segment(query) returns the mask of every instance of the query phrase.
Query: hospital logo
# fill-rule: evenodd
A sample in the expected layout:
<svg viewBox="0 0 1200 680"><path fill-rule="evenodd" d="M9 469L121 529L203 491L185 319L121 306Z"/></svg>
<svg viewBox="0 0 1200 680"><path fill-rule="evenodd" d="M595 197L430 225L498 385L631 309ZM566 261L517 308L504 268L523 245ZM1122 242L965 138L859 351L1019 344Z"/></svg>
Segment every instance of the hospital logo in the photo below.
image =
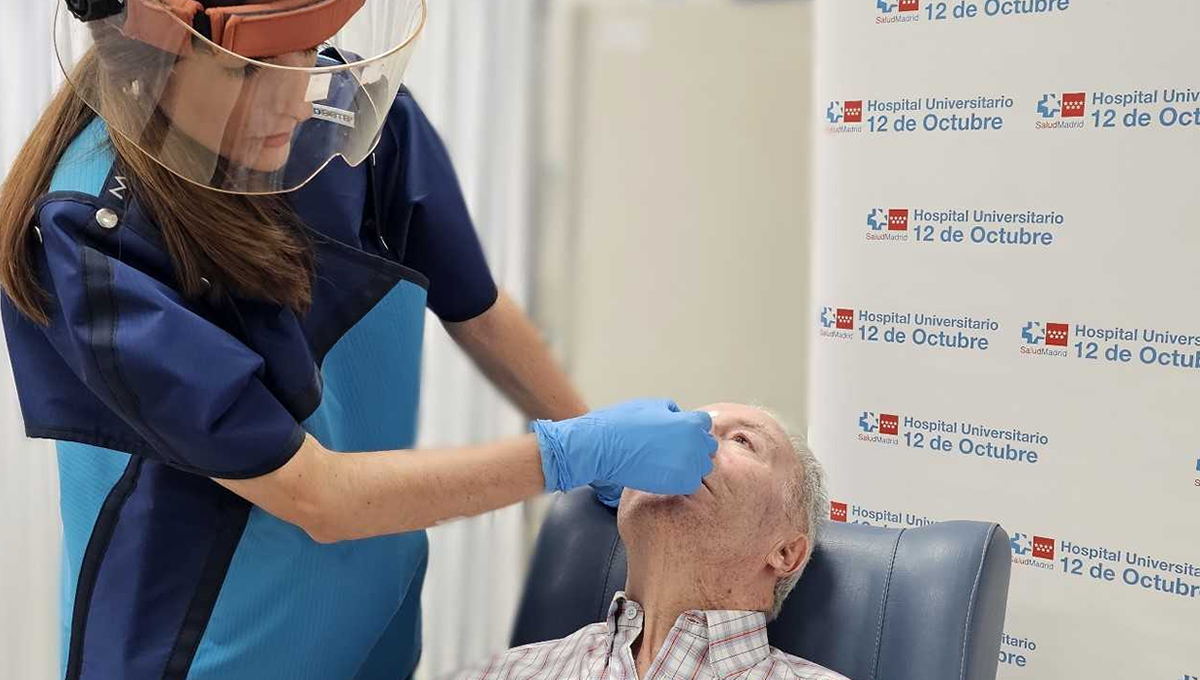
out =
<svg viewBox="0 0 1200 680"><path fill-rule="evenodd" d="M853 309L826 306L821 308L819 320L819 335L826 337L832 337L845 340L854 340L854 319L855 313Z"/></svg>
<svg viewBox="0 0 1200 680"><path fill-rule="evenodd" d="M1027 534L1016 532L1009 538L1014 556L1024 556L1032 554L1032 557L1053 561L1055 553L1055 542L1053 538L1038 536L1033 536L1031 541Z"/></svg>
<svg viewBox="0 0 1200 680"><path fill-rule="evenodd" d="M835 328L839 330L853 330L854 312L852 309L828 307L823 307L820 318L820 323L823 328Z"/></svg>
<svg viewBox="0 0 1200 680"><path fill-rule="evenodd" d="M865 240L870 241L906 241L910 238L908 230L910 213L909 209L899 208L873 208L868 212L866 220L868 229L865 233Z"/></svg>
<svg viewBox="0 0 1200 680"><path fill-rule="evenodd" d="M1069 329L1068 324L1063 323L1041 322L1031 321L1022 326L1022 341L1028 345L1039 345L1063 347L1067 347L1069 340Z"/></svg>
<svg viewBox="0 0 1200 680"><path fill-rule="evenodd" d="M839 100L831 101L825 111L824 115L828 124L827 131L834 134L859 134L864 132L863 117L863 100Z"/></svg>
<svg viewBox="0 0 1200 680"><path fill-rule="evenodd" d="M919 0L898 0L894 1L882 0L876 0L876 4L877 8L881 14L890 14L898 12L915 12L919 10Z"/></svg>
<svg viewBox="0 0 1200 680"><path fill-rule="evenodd" d="M848 508L846 503L831 501L830 506L830 520L838 522L846 522L848 518Z"/></svg>
<svg viewBox="0 0 1200 680"><path fill-rule="evenodd" d="M907 231L909 223L909 209L891 209L875 208L868 213L867 224L872 231Z"/></svg>
<svg viewBox="0 0 1200 680"><path fill-rule="evenodd" d="M826 119L829 124L847 123L862 123L862 118L863 104L862 100L847 100L843 102L835 101L831 102L826 111Z"/></svg>
<svg viewBox="0 0 1200 680"><path fill-rule="evenodd" d="M858 425L861 431L868 434L876 434L890 436L894 436L898 435L898 415L881 413L877 415L874 412L864 411L859 418Z"/></svg>
<svg viewBox="0 0 1200 680"><path fill-rule="evenodd" d="M1037 104L1037 112L1043 119L1068 118L1084 118L1086 93L1082 92L1060 94L1050 93L1042 95Z"/></svg>
<svg viewBox="0 0 1200 680"><path fill-rule="evenodd" d="M900 416L893 414L878 414L873 411L863 411L863 414L858 416L858 431L857 440L870 444L883 444L889 446L900 446Z"/></svg>
<svg viewBox="0 0 1200 680"><path fill-rule="evenodd" d="M1055 566L1053 561L1055 552L1054 539L1040 536L1030 536L1024 533L1015 532L1010 535L1010 543L1012 551L1012 556L1011 560L1013 564L1049 571L1055 570Z"/></svg>

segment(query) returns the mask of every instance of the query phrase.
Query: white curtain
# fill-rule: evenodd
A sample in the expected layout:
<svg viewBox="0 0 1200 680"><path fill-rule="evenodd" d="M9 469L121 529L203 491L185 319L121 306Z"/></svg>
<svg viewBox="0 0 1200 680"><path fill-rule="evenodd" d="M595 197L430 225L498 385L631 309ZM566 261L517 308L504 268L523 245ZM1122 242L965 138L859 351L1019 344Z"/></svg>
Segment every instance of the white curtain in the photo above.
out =
<svg viewBox="0 0 1200 680"><path fill-rule="evenodd" d="M411 63L408 83L449 147L497 282L520 302L527 301L531 206L533 79L541 0L438 0L431 4L429 22ZM0 678L54 678L58 671L58 592L60 523L53 453L48 443L25 439L7 355L0 362L0 618ZM528 539L522 509L518 507L432 529L430 564L423 601L425 613L425 650L419 676L432 679L505 646L522 582ZM420 446L471 443L519 431L524 422L472 368L431 316L427 323ZM0 78L4 123L0 127L0 173L5 173L39 112L62 79L50 41L52 1L0 2ZM374 24L399 14L385 2L368 6ZM377 46L365 35L347 41L363 53Z"/></svg>
<svg viewBox="0 0 1200 680"><path fill-rule="evenodd" d="M7 351L0 346L0 424L0 616L0 678L54 678L58 673L59 547L61 532L58 509L58 483L52 448L47 442L25 439ZM5 174L37 115L63 79L51 45L52 2L7 2L0 4L0 88L4 122L0 126L0 174Z"/></svg>
<svg viewBox="0 0 1200 680"><path fill-rule="evenodd" d="M536 0L442 0L431 3L429 22L409 69L408 84L449 147L497 283L523 304L528 301L532 207L534 77L541 3ZM430 532L431 554L424 599L425 649L419 675L424 680L435 678L505 647L523 582L527 541L522 507L513 508L436 528ZM421 419L421 446L476 442L521 431L524 421L486 384L431 317L427 326Z"/></svg>

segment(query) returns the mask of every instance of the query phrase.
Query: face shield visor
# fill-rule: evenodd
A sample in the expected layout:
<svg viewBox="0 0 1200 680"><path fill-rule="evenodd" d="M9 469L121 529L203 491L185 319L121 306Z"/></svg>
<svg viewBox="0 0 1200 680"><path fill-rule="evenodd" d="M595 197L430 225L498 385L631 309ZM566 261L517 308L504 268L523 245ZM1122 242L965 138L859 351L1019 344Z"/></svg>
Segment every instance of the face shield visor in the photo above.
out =
<svg viewBox="0 0 1200 680"><path fill-rule="evenodd" d="M66 0L57 7L54 42L61 66L75 92L105 120L111 133L122 135L171 172L191 182L220 191L243 194L281 193L301 187L337 156L356 166L371 153L399 88L415 41L426 20L425 0L278 0L248 3L232 0ZM96 57L87 68L75 68L87 53L71 48L79 43L80 24L80 20ZM364 57L352 50L371 50L375 53Z"/></svg>

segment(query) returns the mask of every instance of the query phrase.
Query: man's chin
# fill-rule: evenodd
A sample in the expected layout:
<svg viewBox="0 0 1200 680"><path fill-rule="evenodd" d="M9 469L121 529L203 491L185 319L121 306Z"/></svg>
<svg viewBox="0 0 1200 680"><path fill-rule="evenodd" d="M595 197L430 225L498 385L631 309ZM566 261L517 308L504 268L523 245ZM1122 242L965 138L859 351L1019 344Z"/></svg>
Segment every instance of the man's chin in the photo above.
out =
<svg viewBox="0 0 1200 680"><path fill-rule="evenodd" d="M627 491L618 509L618 532L628 547L630 543L645 546L647 541L659 545L659 549L665 549L666 544L675 544L682 540L687 545L700 544L707 540L705 534L712 529L719 517L711 503L712 497L703 488L695 495L664 495Z"/></svg>

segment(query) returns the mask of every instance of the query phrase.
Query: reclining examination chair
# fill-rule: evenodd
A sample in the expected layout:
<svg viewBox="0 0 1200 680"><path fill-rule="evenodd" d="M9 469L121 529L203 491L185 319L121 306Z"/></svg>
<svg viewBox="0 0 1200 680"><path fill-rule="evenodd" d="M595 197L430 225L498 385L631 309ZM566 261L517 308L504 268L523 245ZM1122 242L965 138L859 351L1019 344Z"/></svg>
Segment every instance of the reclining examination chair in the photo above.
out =
<svg viewBox="0 0 1200 680"><path fill-rule="evenodd" d="M914 529L894 529L830 522L797 586L768 630L773 646L840 672L852 680L995 680L1010 576L1011 550L1008 535L997 524L954 520ZM603 620L614 593L625 585L626 553L617 533L615 512L595 500L590 489L582 488L556 498L540 532L513 633L512 646L563 637L588 624Z"/></svg>

